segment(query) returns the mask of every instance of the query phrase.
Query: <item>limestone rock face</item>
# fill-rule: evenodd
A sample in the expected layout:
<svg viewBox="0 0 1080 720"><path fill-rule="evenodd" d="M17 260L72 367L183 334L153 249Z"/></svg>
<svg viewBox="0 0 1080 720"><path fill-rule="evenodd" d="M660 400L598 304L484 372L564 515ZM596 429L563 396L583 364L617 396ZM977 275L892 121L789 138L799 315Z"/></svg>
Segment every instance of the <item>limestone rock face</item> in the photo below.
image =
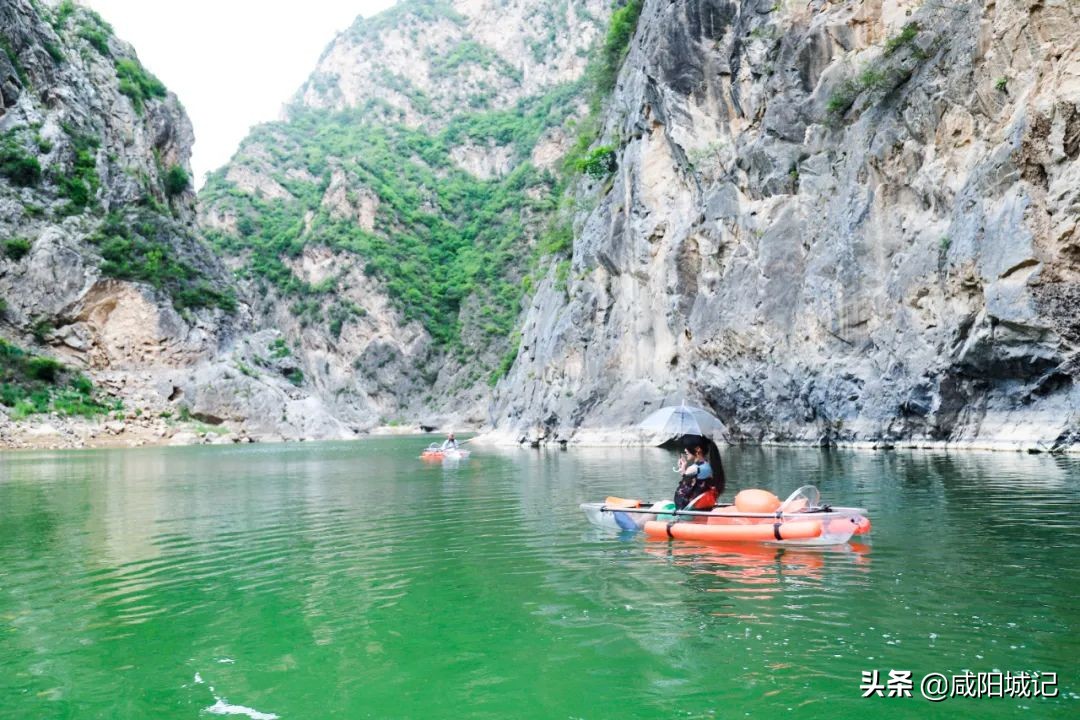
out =
<svg viewBox="0 0 1080 720"><path fill-rule="evenodd" d="M1080 311L1080 7L1070 2L817 2L793 5L761 0L648 0L607 112L602 142L617 146L618 168L608 181L580 181L572 265L564 288L551 271L526 313L517 363L496 390L495 429L509 437L572 438L630 426L656 406L685 398L713 409L728 426L730 440L893 443L903 441L1053 448L1075 447L1080 439L1080 389L1075 385Z"/></svg>
<svg viewBox="0 0 1080 720"><path fill-rule="evenodd" d="M607 0L454 0L447 2L404 2L370 19L361 19L333 40L278 122L255 128L226 167L212 176L199 197L199 219L230 267L238 271L257 326L281 330L304 372L305 384L349 427L364 430L382 422L422 417L434 424L465 423L476 426L488 421L489 377L511 346L527 262L554 202L555 173L573 138L568 129L585 111L581 82L591 49L604 33L611 7ZM417 309L438 289L469 273L471 287L441 301L437 319ZM482 248L502 266L490 269L479 259L477 235L494 224L507 228L500 249ZM461 217L462 203L515 192L521 197L487 212ZM412 242L433 246L464 226L460 241L432 260L407 249ZM404 283L385 266L414 267L421 280ZM438 270L457 259L467 258L459 274L447 279ZM272 256L260 255L262 247L279 244ZM509 278L499 294L491 287Z"/></svg>
<svg viewBox="0 0 1080 720"><path fill-rule="evenodd" d="M455 147L451 149L450 154L456 164L464 170L475 176L485 180L506 175L513 166L512 152L509 147L497 145L493 143L483 146L470 143L465 145Z"/></svg>
<svg viewBox="0 0 1080 720"><path fill-rule="evenodd" d="M22 254L0 253L0 296L7 306L1 321L7 334L25 344L43 340L66 360L80 367L102 369L158 364L182 364L211 355L234 322L228 314L196 300L182 317L172 305L169 288L140 280L138 271L109 269L104 257L115 227L141 225L147 252L160 252L177 261L209 291L229 285L224 269L199 240L194 225L194 193L169 173L186 181L194 132L178 100L142 68L132 48L112 35L112 29L96 14L78 7L71 14L24 0L12 0L0 6L0 30L14 57L2 52L6 80L0 126L5 155L37 170L28 175L5 173L0 177L0 239L26 241L29 250ZM137 253L130 244L126 250L115 249L111 260L134 261Z"/></svg>
<svg viewBox="0 0 1080 720"><path fill-rule="evenodd" d="M511 108L520 100L537 94L554 85L577 80L584 71L589 52L601 32L610 9L606 0L577 0L559 3L543 0L456 0L430 3L405 2L370 19L360 18L328 46L311 77L298 93L297 102L312 108L344 109L369 106L374 97L390 106L387 117L414 127L436 128L465 108L477 105L478 96L495 108Z"/></svg>
<svg viewBox="0 0 1080 720"><path fill-rule="evenodd" d="M193 129L179 101L142 67L133 49L114 36L108 23L90 10L21 0L5 0L0 6L0 157L0 336L37 354L52 356L81 371L143 424L206 408L257 435L291 438L348 436L353 432L332 417L324 404L273 369L252 378L236 371L234 358L253 327L247 306L236 302L231 273L203 241L195 220L195 195L187 181ZM220 409L220 399L235 390L228 414ZM221 215L219 225L233 227L238 218ZM261 178L250 179L254 190L268 191ZM82 443L71 431L65 435L69 444ZM8 425L8 415L0 408L0 426ZM108 434L125 434L115 426L104 428Z"/></svg>

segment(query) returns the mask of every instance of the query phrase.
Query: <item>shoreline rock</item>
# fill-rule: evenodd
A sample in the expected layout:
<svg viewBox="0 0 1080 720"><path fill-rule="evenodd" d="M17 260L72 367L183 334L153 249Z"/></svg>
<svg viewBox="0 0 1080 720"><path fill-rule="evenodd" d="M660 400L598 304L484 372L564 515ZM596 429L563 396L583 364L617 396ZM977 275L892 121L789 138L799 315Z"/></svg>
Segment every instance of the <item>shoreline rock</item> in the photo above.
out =
<svg viewBox="0 0 1080 720"><path fill-rule="evenodd" d="M341 438L287 437L276 434L250 435L241 428L210 429L198 423L149 422L142 424L99 419L46 417L40 422L12 421L0 414L0 452L18 450L101 449L307 442L334 442ZM719 440L721 447L784 447L868 451L987 452L1041 454L1080 454L1080 443L1074 442L1056 446L1035 438L959 440L947 441L919 438L870 439L853 441L794 439ZM460 434L478 433L468 440L477 447L503 448L512 447L546 449L656 447L665 438L641 433L630 427L579 428L567 435L545 435L535 431L523 433L497 429L460 426L454 430ZM439 438L444 434L439 431L424 432L418 425L380 425L347 440L387 437Z"/></svg>
<svg viewBox="0 0 1080 720"><path fill-rule="evenodd" d="M1080 454L1080 442L1055 447L1040 440L966 440L945 441L919 438L849 441L830 441L824 444L820 441L795 439L725 440L717 441L721 447L791 447L885 452L903 450L919 450L937 452L988 452L1042 454ZM640 435L631 428L591 428L579 430L569 437L546 437L501 430L490 430L469 441L478 446L497 447L570 448L577 447L640 447L657 446L662 439Z"/></svg>

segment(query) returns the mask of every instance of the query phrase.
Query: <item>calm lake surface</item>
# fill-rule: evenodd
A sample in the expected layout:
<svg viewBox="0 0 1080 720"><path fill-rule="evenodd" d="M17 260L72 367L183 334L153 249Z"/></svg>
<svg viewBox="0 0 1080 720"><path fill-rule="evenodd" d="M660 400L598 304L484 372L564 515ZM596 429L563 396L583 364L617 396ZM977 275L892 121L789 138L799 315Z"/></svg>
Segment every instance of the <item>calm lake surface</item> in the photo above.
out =
<svg viewBox="0 0 1080 720"><path fill-rule="evenodd" d="M723 449L730 498L741 487L767 487L783 497L800 484L817 484L827 503L868 507L874 528L867 541L824 550L670 544L591 529L577 505L612 494L658 498L674 491L673 455L660 449L544 451L476 448L472 459L453 465L427 465L416 458L430 436L340 443L0 454L0 718L481 718L650 718L1077 717L1080 710L1080 459L1012 454L871 453L798 449ZM1057 672L1057 699L953 698L934 704L919 697L919 682L925 674L966 672ZM913 698L861 698L862 671L912 670Z"/></svg>

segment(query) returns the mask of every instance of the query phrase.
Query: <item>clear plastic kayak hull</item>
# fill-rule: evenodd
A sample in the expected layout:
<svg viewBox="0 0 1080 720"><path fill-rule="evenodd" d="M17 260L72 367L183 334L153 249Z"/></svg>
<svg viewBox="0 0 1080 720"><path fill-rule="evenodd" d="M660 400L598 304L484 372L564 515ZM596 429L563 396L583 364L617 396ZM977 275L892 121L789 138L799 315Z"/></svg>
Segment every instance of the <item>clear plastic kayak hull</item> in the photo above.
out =
<svg viewBox="0 0 1080 720"><path fill-rule="evenodd" d="M670 516L665 515L664 511L671 512L674 508L674 503L666 501L656 503L649 507L632 508L635 512L629 512L615 508L607 508L605 503L582 503L579 507L584 511L589 522L595 526L611 530L624 531L637 531L642 529L647 522ZM640 509L646 512L636 512Z"/></svg>

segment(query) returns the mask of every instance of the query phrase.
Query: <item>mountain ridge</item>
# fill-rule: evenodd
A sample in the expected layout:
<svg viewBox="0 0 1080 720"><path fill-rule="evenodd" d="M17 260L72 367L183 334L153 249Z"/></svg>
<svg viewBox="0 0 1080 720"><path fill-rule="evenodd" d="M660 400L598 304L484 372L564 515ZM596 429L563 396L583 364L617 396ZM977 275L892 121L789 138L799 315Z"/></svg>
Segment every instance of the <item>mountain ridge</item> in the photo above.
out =
<svg viewBox="0 0 1080 720"><path fill-rule="evenodd" d="M304 369L319 393L359 429L404 416L421 417L429 424L486 422L489 379L506 364L521 298L540 259L536 249L563 188L559 170L578 117L586 113L583 75L607 7L601 2L404 2L374 20L361 19L332 42L280 121L256 128L227 167L212 176L201 194L202 220L219 252L242 263L240 272L264 301L255 310L287 332L301 355L315 360ZM577 27L540 53L538 43L550 30L537 17ZM371 314L369 304L386 310Z"/></svg>

